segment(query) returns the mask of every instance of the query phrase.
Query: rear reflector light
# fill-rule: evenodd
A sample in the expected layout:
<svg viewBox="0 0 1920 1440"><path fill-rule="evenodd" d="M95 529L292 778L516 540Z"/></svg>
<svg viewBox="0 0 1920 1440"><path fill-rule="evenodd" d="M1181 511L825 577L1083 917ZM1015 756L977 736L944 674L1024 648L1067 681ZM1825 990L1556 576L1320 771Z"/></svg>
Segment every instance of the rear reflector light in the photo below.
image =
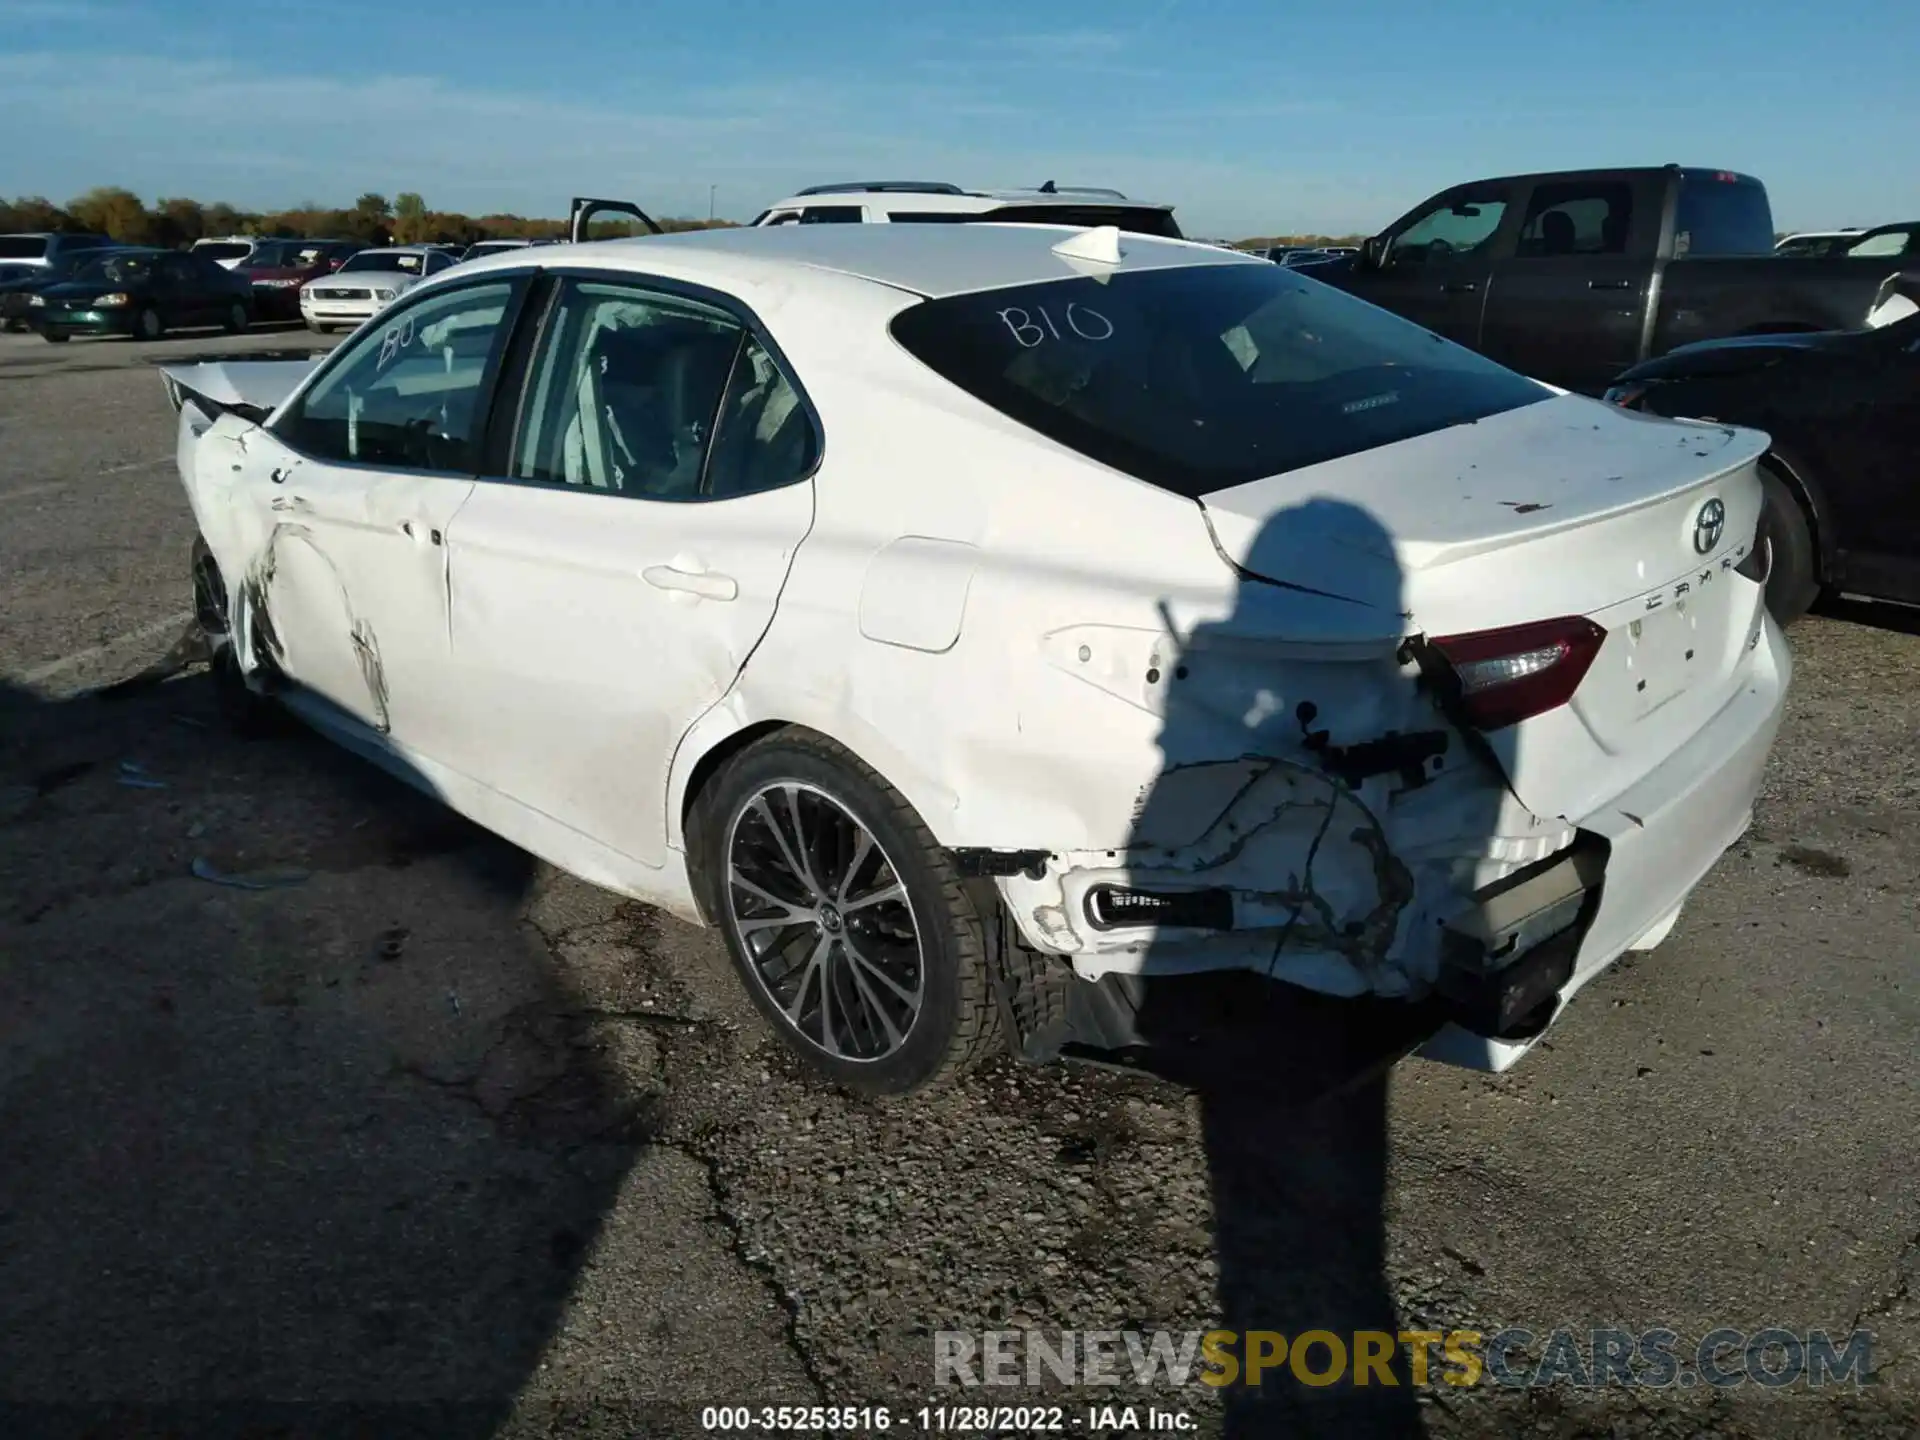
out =
<svg viewBox="0 0 1920 1440"><path fill-rule="evenodd" d="M1430 643L1449 663L1457 688L1456 698L1466 720L1480 730L1495 730L1552 710L1572 699L1605 639L1605 630L1584 617L1566 617L1541 622L1437 638Z"/></svg>

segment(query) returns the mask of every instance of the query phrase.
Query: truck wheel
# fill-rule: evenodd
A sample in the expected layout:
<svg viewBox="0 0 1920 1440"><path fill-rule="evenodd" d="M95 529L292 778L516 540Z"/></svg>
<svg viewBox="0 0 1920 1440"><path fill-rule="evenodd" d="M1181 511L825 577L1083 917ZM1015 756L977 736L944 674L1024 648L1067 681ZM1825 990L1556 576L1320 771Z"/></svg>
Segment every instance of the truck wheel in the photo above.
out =
<svg viewBox="0 0 1920 1440"><path fill-rule="evenodd" d="M1772 549L1769 575L1766 587L1766 603L1777 624L1786 627L1804 615L1817 598L1820 589L1817 560L1809 518L1794 488L1782 476L1776 468L1762 461L1760 471L1765 497L1761 529Z"/></svg>
<svg viewBox="0 0 1920 1440"><path fill-rule="evenodd" d="M785 729L752 744L724 766L696 800L688 837L696 884L753 1001L787 1046L821 1077L865 1095L897 1095L946 1085L1001 1046L1001 1032L980 917L959 872L912 807L876 772L839 744L811 732Z"/></svg>

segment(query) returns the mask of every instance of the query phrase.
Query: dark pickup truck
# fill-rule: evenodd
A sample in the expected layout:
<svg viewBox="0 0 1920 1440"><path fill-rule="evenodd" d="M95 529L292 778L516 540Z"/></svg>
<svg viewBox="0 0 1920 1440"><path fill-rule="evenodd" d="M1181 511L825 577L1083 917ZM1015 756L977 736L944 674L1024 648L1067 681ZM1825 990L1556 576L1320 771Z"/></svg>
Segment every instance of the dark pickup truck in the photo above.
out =
<svg viewBox="0 0 1920 1440"><path fill-rule="evenodd" d="M1622 370L1684 344L1741 334L1859 328L1877 289L1900 259L1775 257L1773 221L1767 193L1758 180L1733 172L1673 166L1558 172L1477 181L1439 193L1372 238L1352 260L1307 267L1301 272L1338 286L1540 380L1597 394Z"/></svg>

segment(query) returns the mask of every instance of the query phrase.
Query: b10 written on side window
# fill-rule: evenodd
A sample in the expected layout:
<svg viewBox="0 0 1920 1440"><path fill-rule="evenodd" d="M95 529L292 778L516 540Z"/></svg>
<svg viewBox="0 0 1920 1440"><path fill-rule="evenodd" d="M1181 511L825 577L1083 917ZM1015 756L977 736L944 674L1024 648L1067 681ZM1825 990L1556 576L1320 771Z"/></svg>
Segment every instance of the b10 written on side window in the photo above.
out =
<svg viewBox="0 0 1920 1440"><path fill-rule="evenodd" d="M472 471L479 451L480 397L501 345L515 290L513 281L442 291L391 316L353 341L349 352L274 426L288 445L312 457L337 463L440 472Z"/></svg>

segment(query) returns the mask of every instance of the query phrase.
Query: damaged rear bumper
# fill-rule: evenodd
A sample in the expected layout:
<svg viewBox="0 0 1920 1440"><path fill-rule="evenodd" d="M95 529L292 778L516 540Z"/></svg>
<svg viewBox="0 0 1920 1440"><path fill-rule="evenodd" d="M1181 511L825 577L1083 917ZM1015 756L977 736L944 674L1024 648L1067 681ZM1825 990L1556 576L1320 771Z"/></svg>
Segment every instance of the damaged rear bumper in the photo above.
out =
<svg viewBox="0 0 1920 1440"><path fill-rule="evenodd" d="M1512 807L1496 816L1493 837L1479 836L1482 859L1499 877L1467 893L1439 894L1435 879L1446 867L1422 859L1420 827L1407 815L1377 821L1352 791L1335 792L1282 765L1261 785L1245 785L1229 815L1258 801L1261 825L1229 824L1235 863L1267 839L1283 855L1317 832L1320 860L1340 836L1355 852L1338 872L1357 893L1302 881L1278 865L1273 890L1207 885L1191 872L1179 876L1118 854L1058 855L1008 850L1003 866L972 857L971 873L994 876L1012 915L1033 948L1062 958L1054 963L1067 986L1135 988L1137 980L1244 970L1336 997L1383 996L1418 1002L1439 1026L1418 1054L1475 1069L1504 1071L1529 1050L1582 987L1628 951L1653 949L1672 927L1689 894L1747 827L1783 710L1791 662L1781 631L1769 620L1750 659L1746 685L1701 730L1626 792L1576 823L1534 820ZM1072 1040L1112 1044L1118 1033Z"/></svg>

